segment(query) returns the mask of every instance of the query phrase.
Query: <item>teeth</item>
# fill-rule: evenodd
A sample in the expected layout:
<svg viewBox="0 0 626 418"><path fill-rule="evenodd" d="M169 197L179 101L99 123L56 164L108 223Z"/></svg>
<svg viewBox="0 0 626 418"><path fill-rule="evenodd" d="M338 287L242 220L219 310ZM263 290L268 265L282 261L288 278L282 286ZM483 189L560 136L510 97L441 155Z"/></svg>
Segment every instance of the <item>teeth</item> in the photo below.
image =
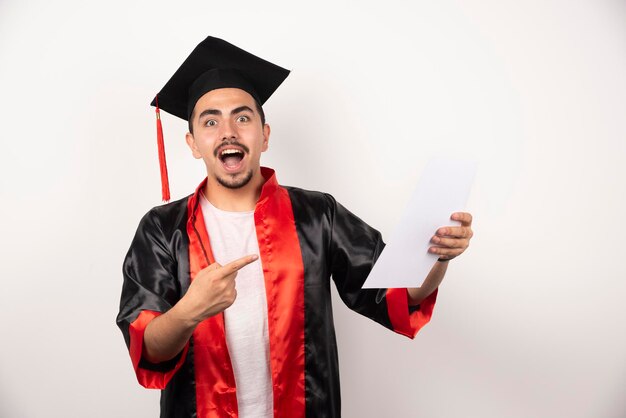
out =
<svg viewBox="0 0 626 418"><path fill-rule="evenodd" d="M233 149L227 149L223 151L222 151L220 155L222 156L232 154L239 154L243 153L239 150Z"/></svg>

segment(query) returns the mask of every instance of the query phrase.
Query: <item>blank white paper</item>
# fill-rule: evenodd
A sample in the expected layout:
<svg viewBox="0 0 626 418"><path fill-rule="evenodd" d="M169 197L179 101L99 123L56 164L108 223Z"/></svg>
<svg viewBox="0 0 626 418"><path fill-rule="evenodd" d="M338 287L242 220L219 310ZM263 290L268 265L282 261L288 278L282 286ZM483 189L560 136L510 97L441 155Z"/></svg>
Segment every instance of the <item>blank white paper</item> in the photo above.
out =
<svg viewBox="0 0 626 418"><path fill-rule="evenodd" d="M399 223L386 246L382 252L365 282L362 288L395 288L420 287L438 258L437 255L429 253L428 249L432 244L430 240L439 227L461 224L450 219L451 214L465 209L477 168L476 162L445 159L433 159L426 166L415 190Z"/></svg>

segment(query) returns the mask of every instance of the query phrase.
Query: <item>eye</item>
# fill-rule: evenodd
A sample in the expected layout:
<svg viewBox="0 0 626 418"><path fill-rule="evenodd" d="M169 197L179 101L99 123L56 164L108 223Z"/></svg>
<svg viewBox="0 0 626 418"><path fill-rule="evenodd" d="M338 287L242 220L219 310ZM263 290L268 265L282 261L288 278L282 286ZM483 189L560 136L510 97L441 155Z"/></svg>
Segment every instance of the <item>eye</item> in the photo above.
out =
<svg viewBox="0 0 626 418"><path fill-rule="evenodd" d="M242 115L237 117L237 122L246 122L250 120L250 118L249 117L245 115Z"/></svg>
<svg viewBox="0 0 626 418"><path fill-rule="evenodd" d="M210 119L205 122L205 126L213 126L217 125L217 121L213 120L215 119Z"/></svg>

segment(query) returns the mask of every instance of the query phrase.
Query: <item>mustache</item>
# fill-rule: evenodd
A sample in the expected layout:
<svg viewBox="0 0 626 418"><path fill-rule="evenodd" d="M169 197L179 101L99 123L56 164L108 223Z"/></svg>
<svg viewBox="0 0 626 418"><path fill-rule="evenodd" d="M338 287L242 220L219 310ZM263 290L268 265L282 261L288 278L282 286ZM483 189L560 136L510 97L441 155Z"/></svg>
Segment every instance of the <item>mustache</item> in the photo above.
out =
<svg viewBox="0 0 626 418"><path fill-rule="evenodd" d="M229 140L231 141L226 141L221 143L214 151L214 156L217 158L222 149L228 146L236 146L242 149L245 153L249 153L249 148L245 145L238 142L239 141Z"/></svg>

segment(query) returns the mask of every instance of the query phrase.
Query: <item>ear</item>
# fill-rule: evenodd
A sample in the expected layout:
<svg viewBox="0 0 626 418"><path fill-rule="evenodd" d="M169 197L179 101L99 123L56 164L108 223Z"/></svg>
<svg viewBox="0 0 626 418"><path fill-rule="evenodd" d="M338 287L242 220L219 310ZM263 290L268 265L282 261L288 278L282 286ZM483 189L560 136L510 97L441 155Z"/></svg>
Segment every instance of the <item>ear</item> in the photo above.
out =
<svg viewBox="0 0 626 418"><path fill-rule="evenodd" d="M197 147L193 136L194 135L189 132L188 132L185 137L187 145L188 145L192 152L193 157L197 159L203 158Z"/></svg>
<svg viewBox="0 0 626 418"><path fill-rule="evenodd" d="M270 126L270 125L266 123L263 127L263 137L262 152L268 151L267 150L269 146L269 139L271 131Z"/></svg>

